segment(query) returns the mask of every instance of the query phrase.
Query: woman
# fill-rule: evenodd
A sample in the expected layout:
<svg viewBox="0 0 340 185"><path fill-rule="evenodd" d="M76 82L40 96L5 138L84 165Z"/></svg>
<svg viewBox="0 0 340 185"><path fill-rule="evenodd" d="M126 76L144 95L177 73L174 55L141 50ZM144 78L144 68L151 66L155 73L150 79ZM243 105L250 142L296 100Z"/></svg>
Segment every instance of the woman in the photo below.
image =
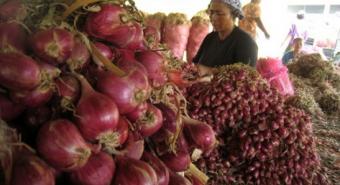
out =
<svg viewBox="0 0 340 185"><path fill-rule="evenodd" d="M232 64L240 62L248 65L255 66L258 48L254 40L245 32L238 28L235 24L236 18L243 18L240 1L238 0L212 0L208 8L208 12L214 31L210 33L206 36L193 60L194 63L198 64L199 71L202 76L213 74L215 68L224 65Z"/></svg>
<svg viewBox="0 0 340 185"><path fill-rule="evenodd" d="M282 58L282 60L283 64L287 65L290 61L297 59L302 55L305 54L302 50L303 44L303 39L298 37L293 40L293 50L291 51L286 52Z"/></svg>
<svg viewBox="0 0 340 185"><path fill-rule="evenodd" d="M256 27L258 26L265 35L265 36L268 40L270 37L270 36L262 22L261 17L261 11L260 4L261 0L251 0L251 2L247 4L242 8L245 18L239 21L239 27L251 35L253 39L256 39Z"/></svg>
<svg viewBox="0 0 340 185"><path fill-rule="evenodd" d="M282 46L287 45L285 52L290 51L292 48L293 44L293 40L296 38L302 38L304 43L307 40L308 36L308 28L307 24L304 19L305 19L305 14L303 10L301 10L296 14L296 18L295 22L292 23L289 29L289 31L287 35L281 45ZM289 43L286 42L289 40Z"/></svg>

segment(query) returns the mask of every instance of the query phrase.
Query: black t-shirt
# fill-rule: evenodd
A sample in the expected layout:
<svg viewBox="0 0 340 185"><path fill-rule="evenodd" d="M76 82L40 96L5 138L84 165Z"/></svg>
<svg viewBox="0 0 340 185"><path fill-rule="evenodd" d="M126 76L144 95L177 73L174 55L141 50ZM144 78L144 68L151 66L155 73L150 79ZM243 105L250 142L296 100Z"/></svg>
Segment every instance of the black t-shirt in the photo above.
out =
<svg viewBox="0 0 340 185"><path fill-rule="evenodd" d="M253 39L245 32L237 27L235 27L229 36L227 36L224 40L220 40L217 32L212 32L207 35L203 41L200 47L196 56L194 57L193 62L201 64L210 67L218 67L224 65L232 64L241 62L242 63L247 64L254 67L256 63L257 59L257 55L258 49L257 45Z"/></svg>

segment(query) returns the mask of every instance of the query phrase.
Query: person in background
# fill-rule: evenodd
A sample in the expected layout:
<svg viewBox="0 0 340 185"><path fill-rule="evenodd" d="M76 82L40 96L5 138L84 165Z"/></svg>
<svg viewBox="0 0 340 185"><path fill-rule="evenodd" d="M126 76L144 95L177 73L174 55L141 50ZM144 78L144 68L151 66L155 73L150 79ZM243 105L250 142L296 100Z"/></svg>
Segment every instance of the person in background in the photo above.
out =
<svg viewBox="0 0 340 185"><path fill-rule="evenodd" d="M287 65L290 61L298 59L298 58L304 54L305 54L302 50L303 43L303 39L298 37L293 40L293 50L286 52L282 58L282 60L283 64Z"/></svg>
<svg viewBox="0 0 340 185"><path fill-rule="evenodd" d="M293 44L293 40L298 37L303 39L303 43L304 42L307 40L308 36L307 26L305 20L305 13L303 10L299 10L296 16L296 21L291 24L289 31L287 35L281 45L283 46L287 45L286 50L285 48L285 52L290 51L292 48ZM289 39L289 43L287 44L287 42Z"/></svg>
<svg viewBox="0 0 340 185"><path fill-rule="evenodd" d="M236 18L242 19L243 15L241 9L241 5L239 0L211 0L207 12L214 30L205 37L196 55L193 59L193 62L198 65L199 72L201 76L213 74L216 67L240 62L252 66L256 65L258 48L254 40L245 32L236 26L235 23Z"/></svg>
<svg viewBox="0 0 340 185"><path fill-rule="evenodd" d="M253 39L256 39L257 34L256 29L258 26L264 34L267 39L271 38L263 23L261 19L261 11L260 4L261 0L251 0L251 2L247 4L242 8L245 18L239 21L239 27L251 35Z"/></svg>

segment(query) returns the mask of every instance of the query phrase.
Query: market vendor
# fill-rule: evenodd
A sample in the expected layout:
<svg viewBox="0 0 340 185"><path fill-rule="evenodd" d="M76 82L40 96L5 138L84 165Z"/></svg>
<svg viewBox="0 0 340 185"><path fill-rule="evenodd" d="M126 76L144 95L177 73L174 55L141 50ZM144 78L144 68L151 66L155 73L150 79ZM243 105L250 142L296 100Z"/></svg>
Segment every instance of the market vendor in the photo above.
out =
<svg viewBox="0 0 340 185"><path fill-rule="evenodd" d="M212 74L215 68L224 65L232 64L240 62L246 64L253 66L256 64L258 48L255 42L251 37L251 36L236 26L235 23L236 18L242 19L243 15L241 9L241 5L239 0L211 0L207 13L208 12L214 30L206 36L193 60L194 63L198 64L199 71L201 76Z"/></svg>

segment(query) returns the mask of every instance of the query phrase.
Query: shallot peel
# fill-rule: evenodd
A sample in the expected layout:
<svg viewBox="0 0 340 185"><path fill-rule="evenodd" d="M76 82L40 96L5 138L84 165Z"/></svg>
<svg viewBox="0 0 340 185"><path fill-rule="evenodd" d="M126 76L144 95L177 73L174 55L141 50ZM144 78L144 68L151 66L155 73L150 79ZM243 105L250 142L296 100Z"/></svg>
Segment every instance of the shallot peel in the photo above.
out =
<svg viewBox="0 0 340 185"><path fill-rule="evenodd" d="M160 185L168 185L169 183L169 170L166 166L159 158L148 152L144 151L142 158L142 160L148 163L155 171L157 175L157 184Z"/></svg>
<svg viewBox="0 0 340 185"><path fill-rule="evenodd" d="M148 107L146 111L134 122L132 123L136 128L139 133L144 137L148 137L154 134L162 127L163 119L161 111L156 107L153 105L149 103L148 102Z"/></svg>
<svg viewBox="0 0 340 185"><path fill-rule="evenodd" d="M147 163L143 161L125 157L117 157L116 160L117 167L115 177L113 182L117 185L158 185L157 182L157 175L154 169Z"/></svg>
<svg viewBox="0 0 340 185"><path fill-rule="evenodd" d="M196 147L204 151L209 151L215 147L216 145L216 140L215 133L211 126L207 124L197 120L194 120L190 118L184 118L184 132L188 142L193 144Z"/></svg>
<svg viewBox="0 0 340 185"><path fill-rule="evenodd" d="M142 77L138 74L141 73L136 69L130 71L126 76L119 77L110 72L103 72L100 74L98 74L98 78L97 89L101 92L107 95L114 100L118 107L120 114L125 114L130 112L134 110L134 109L148 98L148 92L145 91L145 89L140 88L135 84L139 80L136 78ZM145 83L147 84L147 80Z"/></svg>
<svg viewBox="0 0 340 185"><path fill-rule="evenodd" d="M45 162L36 156L32 155L28 155L26 156L21 156L20 159L15 162L13 169L11 180L11 185L53 185L55 184L55 180L52 168L48 166Z"/></svg>
<svg viewBox="0 0 340 185"><path fill-rule="evenodd" d="M101 152L97 154L92 154L87 163L81 168L75 171L71 172L70 177L70 179L73 184L84 185L110 185L114 175L116 166L114 161L112 157L104 152Z"/></svg>
<svg viewBox="0 0 340 185"><path fill-rule="evenodd" d="M36 56L37 55L42 60L54 65L57 65L65 63L67 59L71 56L72 51L74 47L74 38L72 34L68 31L64 29L58 28L50 28L45 30L41 30L33 34L31 41L32 48Z"/></svg>
<svg viewBox="0 0 340 185"><path fill-rule="evenodd" d="M10 52L11 53L0 53L0 85L12 90L32 90L40 84L41 78L40 68L36 62L31 58L23 54Z"/></svg>
<svg viewBox="0 0 340 185"><path fill-rule="evenodd" d="M93 142L98 141L103 144L114 142L113 139L114 132L117 128L118 123L119 119L119 113L116 104L112 99L105 95L95 91L84 77L80 75L76 75L81 84L81 96L76 108L76 123L80 131L86 140Z"/></svg>
<svg viewBox="0 0 340 185"><path fill-rule="evenodd" d="M86 164L91 154L91 150L88 144L84 140L76 126L71 122L65 119L57 119L44 124L41 128L38 133L37 140L37 149L41 156L51 165L58 170L69 171L75 170L80 168Z"/></svg>

